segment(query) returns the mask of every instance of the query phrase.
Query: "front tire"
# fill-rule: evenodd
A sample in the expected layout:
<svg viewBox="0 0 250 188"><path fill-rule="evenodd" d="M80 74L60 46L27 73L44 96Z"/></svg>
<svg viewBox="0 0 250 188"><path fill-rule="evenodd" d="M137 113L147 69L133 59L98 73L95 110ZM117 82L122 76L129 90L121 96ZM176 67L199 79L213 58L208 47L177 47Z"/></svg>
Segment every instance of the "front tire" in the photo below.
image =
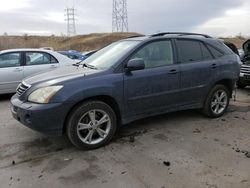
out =
<svg viewBox="0 0 250 188"><path fill-rule="evenodd" d="M93 149L98 148L107 144L112 138L116 132L117 124L116 114L110 106L103 102L99 101L89 101L84 103L77 106L70 114L66 125L67 127L67 135L69 139L77 148L82 149Z"/></svg>
<svg viewBox="0 0 250 188"><path fill-rule="evenodd" d="M215 85L209 93L206 100L204 104L203 110L203 114L209 117L213 118L217 118L222 116L225 112L226 111L229 104L230 97L230 93L227 87L223 85Z"/></svg>

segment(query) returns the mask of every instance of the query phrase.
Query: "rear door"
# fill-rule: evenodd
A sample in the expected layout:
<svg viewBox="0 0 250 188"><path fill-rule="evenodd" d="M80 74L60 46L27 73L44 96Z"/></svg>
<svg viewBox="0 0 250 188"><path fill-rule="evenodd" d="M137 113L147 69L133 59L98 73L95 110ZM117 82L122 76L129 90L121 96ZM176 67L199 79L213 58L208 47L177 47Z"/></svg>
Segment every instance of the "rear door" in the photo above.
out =
<svg viewBox="0 0 250 188"><path fill-rule="evenodd" d="M186 39L177 39L178 56L178 60L180 64L181 86L181 100L182 106L195 105L200 105L207 93L207 88L211 82L218 72L220 62L214 58L206 45L202 42L198 40Z"/></svg>
<svg viewBox="0 0 250 188"><path fill-rule="evenodd" d="M56 58L49 54L44 52L25 52L24 57L25 55L24 77L30 76L41 72L47 72L53 70L58 67L59 67L59 64Z"/></svg>
<svg viewBox="0 0 250 188"><path fill-rule="evenodd" d="M0 56L0 93L10 93L15 92L15 90L16 88L23 78L23 73L22 58L21 52L10 52L12 53L8 53L2 54Z"/></svg>
<svg viewBox="0 0 250 188"><path fill-rule="evenodd" d="M141 114L145 114L160 113L164 110L168 109L172 109L177 106L178 98L178 93L180 84L179 65L176 64L174 58L173 48L172 44L170 40L166 40L162 41L155 41L147 44L136 52L129 60L136 58L140 58L144 60L145 64L145 69L136 71L128 72L124 72L124 100L126 115L131 116Z"/></svg>

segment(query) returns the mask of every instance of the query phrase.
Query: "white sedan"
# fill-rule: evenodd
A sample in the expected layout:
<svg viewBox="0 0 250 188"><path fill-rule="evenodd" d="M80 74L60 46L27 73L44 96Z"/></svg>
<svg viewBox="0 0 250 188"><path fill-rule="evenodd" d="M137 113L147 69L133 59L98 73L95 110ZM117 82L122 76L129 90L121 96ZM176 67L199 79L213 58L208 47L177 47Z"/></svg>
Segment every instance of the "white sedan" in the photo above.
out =
<svg viewBox="0 0 250 188"><path fill-rule="evenodd" d="M13 49L11 50L0 51L0 94L14 93L17 87L22 80L27 77L38 73L53 70L58 67L71 66L76 62L56 52L48 50L38 49Z"/></svg>

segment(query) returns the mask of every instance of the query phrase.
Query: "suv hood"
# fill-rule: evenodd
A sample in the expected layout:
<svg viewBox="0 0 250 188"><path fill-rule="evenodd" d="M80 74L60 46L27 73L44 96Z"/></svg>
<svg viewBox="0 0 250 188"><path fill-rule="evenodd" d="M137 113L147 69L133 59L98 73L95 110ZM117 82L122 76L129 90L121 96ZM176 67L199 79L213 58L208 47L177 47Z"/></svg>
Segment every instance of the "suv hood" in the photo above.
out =
<svg viewBox="0 0 250 188"><path fill-rule="evenodd" d="M50 82L56 83L72 79L79 77L83 77L100 72L101 70L90 69L88 68L77 67L71 66L73 67L66 67L55 69L57 70L50 71L46 73L42 73L35 75L32 76L25 79L24 82L30 85L36 84L38 83L51 81Z"/></svg>

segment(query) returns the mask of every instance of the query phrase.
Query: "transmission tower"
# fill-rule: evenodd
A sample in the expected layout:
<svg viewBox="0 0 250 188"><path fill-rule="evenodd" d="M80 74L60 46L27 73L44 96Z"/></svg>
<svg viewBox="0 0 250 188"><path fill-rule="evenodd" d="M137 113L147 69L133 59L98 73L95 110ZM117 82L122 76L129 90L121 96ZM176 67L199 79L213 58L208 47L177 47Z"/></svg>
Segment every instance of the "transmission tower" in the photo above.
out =
<svg viewBox="0 0 250 188"><path fill-rule="evenodd" d="M72 36L76 35L76 10L75 8L65 8L65 15L67 23L67 34L68 36Z"/></svg>
<svg viewBox="0 0 250 188"><path fill-rule="evenodd" d="M113 0L113 4L112 21L112 31L115 32L128 32L128 23L127 6L127 0Z"/></svg>

